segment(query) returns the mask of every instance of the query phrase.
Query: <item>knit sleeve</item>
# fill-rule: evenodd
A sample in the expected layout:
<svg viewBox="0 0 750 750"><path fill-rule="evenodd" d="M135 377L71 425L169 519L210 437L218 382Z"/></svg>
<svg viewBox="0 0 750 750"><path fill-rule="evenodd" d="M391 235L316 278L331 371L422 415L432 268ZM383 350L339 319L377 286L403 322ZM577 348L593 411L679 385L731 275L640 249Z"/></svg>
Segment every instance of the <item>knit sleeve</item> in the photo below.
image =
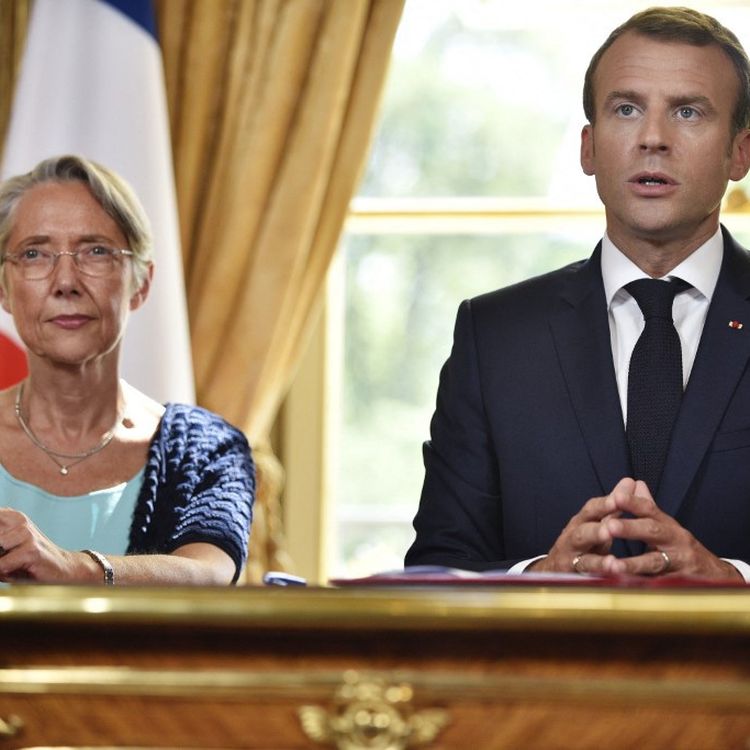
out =
<svg viewBox="0 0 750 750"><path fill-rule="evenodd" d="M249 446L243 434L220 417L204 409L187 405L169 404L151 444L144 478L131 529L129 552L134 554L155 553L168 553L185 544L203 542L214 544L226 552L236 563L235 582L247 559L249 534L255 490L255 473Z"/></svg>

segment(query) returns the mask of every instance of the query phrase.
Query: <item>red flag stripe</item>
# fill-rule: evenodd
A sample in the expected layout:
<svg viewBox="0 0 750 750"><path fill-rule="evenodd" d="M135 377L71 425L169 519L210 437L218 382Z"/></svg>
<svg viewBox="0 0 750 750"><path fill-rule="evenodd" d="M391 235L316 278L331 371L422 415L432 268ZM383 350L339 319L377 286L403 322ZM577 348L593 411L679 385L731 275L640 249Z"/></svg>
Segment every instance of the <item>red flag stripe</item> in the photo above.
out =
<svg viewBox="0 0 750 750"><path fill-rule="evenodd" d="M0 331L0 389L5 389L25 378L28 373L27 362L25 352L16 343Z"/></svg>

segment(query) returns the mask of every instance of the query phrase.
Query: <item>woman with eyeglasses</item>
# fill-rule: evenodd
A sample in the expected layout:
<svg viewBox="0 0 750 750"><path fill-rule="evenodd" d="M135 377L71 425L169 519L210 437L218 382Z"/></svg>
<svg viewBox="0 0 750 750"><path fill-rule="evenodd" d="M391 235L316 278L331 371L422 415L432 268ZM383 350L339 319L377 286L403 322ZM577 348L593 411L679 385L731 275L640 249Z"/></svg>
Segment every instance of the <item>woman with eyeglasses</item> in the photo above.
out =
<svg viewBox="0 0 750 750"><path fill-rule="evenodd" d="M201 408L178 404L160 405L119 378L120 346L129 315L146 302L153 273L148 223L140 204L128 185L109 169L77 156L63 156L43 161L30 172L0 184L0 303L13 318L28 355L29 375L22 383L0 393L0 581L19 582L134 584L227 584L237 580L245 562L254 491L254 468L245 436L221 418Z"/></svg>

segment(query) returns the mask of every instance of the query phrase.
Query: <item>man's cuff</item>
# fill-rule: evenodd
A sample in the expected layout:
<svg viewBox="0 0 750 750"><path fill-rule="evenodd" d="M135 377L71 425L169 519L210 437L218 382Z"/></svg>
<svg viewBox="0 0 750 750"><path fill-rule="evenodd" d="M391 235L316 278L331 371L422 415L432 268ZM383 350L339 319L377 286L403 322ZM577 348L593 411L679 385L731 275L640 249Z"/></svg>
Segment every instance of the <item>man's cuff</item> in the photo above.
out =
<svg viewBox="0 0 750 750"><path fill-rule="evenodd" d="M541 555L536 557L516 563L508 571L508 573L523 573L530 565L538 560L545 558L548 555ZM745 566L748 570L749 575L750 573L750 566Z"/></svg>
<svg viewBox="0 0 750 750"><path fill-rule="evenodd" d="M735 567L742 576L745 582L746 583L750 583L750 565L740 560L721 558L721 559Z"/></svg>

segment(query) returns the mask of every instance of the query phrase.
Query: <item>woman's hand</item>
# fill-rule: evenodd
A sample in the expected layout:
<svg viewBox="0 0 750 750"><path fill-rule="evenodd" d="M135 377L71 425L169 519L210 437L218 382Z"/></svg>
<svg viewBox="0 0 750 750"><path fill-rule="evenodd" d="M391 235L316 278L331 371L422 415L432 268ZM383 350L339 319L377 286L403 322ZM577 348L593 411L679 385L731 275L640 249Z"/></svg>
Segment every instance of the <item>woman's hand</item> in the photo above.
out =
<svg viewBox="0 0 750 750"><path fill-rule="evenodd" d="M28 581L52 583L87 583L96 581L96 562L89 560L94 565L89 565L81 554L68 551L57 546L42 533L24 513L8 508L0 508L0 580L8 582L17 581Z"/></svg>
<svg viewBox="0 0 750 750"><path fill-rule="evenodd" d="M65 550L56 545L38 529L24 513L8 508L0 508L0 582L29 582L71 584L103 584L104 578L102 567L85 552ZM235 575L235 564L228 554L213 544L205 543L190 543L177 548L170 554L119 556L106 555L114 570L114 584L173 585L228 585Z"/></svg>

